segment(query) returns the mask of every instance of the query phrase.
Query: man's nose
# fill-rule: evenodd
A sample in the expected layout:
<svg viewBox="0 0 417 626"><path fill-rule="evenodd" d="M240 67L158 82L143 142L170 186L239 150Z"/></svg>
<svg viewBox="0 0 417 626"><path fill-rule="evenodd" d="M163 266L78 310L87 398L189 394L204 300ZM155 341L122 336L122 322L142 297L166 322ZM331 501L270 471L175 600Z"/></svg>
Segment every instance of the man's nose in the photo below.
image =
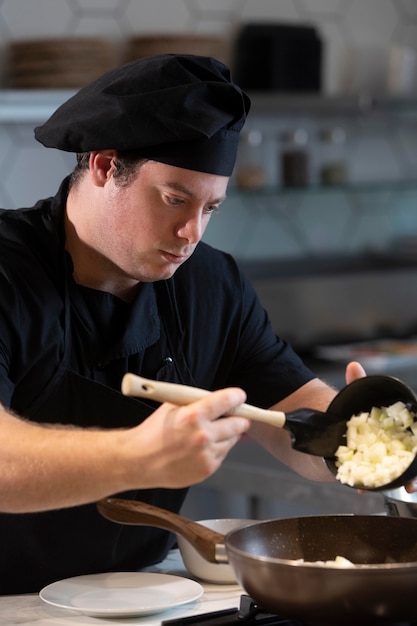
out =
<svg viewBox="0 0 417 626"><path fill-rule="evenodd" d="M177 236L186 239L190 243L196 243L200 240L202 236L204 231L203 222L201 215L197 215L199 216L194 216L188 219L181 225L177 229Z"/></svg>

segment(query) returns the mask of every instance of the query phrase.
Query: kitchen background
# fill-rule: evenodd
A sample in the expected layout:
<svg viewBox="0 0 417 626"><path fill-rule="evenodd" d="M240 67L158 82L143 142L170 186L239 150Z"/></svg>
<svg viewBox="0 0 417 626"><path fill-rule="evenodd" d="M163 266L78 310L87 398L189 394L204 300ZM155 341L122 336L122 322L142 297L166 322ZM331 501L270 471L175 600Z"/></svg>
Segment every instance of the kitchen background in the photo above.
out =
<svg viewBox="0 0 417 626"><path fill-rule="evenodd" d="M9 208L32 205L38 198L54 194L62 178L73 168L75 156L43 148L33 139L33 129L78 87L114 65L134 57L160 51L187 51L212 54L228 62L254 101L240 148L237 166L225 204L211 222L204 240L235 255L252 279L278 333L288 337L322 377L341 387L345 361L358 357L370 372L396 374L417 390L417 210L417 3L413 0L0 0L0 205ZM233 450L223 467L201 487L193 488L183 511L194 518L235 516L264 518L307 513L383 511L382 495L359 495L341 485L313 483L295 476L246 439Z"/></svg>

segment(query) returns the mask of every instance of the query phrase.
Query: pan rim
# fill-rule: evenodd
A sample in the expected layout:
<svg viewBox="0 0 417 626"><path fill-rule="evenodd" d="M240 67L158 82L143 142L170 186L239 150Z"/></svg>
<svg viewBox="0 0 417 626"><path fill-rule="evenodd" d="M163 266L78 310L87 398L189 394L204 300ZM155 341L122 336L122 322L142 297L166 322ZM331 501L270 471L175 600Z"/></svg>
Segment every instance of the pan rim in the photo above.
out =
<svg viewBox="0 0 417 626"><path fill-rule="evenodd" d="M413 561L377 563L354 563L353 566L345 567L333 564L325 564L316 562L308 561L301 563L296 559L291 559L262 555L252 554L248 551L230 544L229 538L245 531L249 531L252 526L265 526L269 524L297 520L303 521L307 520L340 519L354 519L368 521L378 519L387 519L392 520L395 525L399 519L399 524L406 526L412 524L417 524L417 520L412 518L390 516L383 514L379 515L347 513L341 513L339 514L307 515L261 520L248 526L230 531L225 536L225 543L227 554L231 553L242 558L252 558L259 562L286 566L292 568L306 568L322 572L331 571L341 571L346 574L347 572L354 574L360 572L366 573L370 571L384 573L388 571L399 573L405 573L411 570L417 569L417 561Z"/></svg>

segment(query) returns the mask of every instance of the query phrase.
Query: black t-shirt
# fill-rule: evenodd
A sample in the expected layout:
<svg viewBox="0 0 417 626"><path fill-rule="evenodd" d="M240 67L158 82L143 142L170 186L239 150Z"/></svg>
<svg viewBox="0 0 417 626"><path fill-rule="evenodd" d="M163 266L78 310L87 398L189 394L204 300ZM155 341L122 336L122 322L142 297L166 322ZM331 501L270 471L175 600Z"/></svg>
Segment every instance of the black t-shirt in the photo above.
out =
<svg viewBox="0 0 417 626"><path fill-rule="evenodd" d="M244 388L250 403L269 407L314 377L284 340L276 337L255 292L231 256L200 242L192 256L169 280L141 285L135 301L127 303L110 294L78 286L73 282L71 261L64 249L63 213L68 183L66 179L56 197L39 202L32 208L0 212L0 400L17 412L33 420L109 427L130 426L143 420L136 414L137 400L122 398L120 391L121 378L128 371L148 377L187 383L208 389L236 386ZM0 561L0 594L34 591L51 581L74 575L106 570L137 569L163 559L172 542L165 531L140 527L120 527L100 518L93 505L55 512L17 515L0 515L0 532L3 557ZM150 492L137 492L132 496L178 511L186 494L184 490L154 490ZM119 411L120 402L128 401L127 410ZM11 568L18 572L14 580L10 575Z"/></svg>

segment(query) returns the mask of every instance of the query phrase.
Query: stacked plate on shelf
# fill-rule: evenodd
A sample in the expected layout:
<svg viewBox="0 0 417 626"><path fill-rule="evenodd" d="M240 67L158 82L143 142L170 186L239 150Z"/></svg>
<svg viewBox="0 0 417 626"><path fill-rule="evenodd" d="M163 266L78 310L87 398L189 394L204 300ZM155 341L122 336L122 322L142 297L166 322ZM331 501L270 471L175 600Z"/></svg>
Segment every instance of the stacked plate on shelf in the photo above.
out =
<svg viewBox="0 0 417 626"><path fill-rule="evenodd" d="M167 54L171 53L188 54L194 54L213 57L227 63L227 46L224 38L209 35L179 34L153 34L149 35L133 36L127 41L125 53L125 61L128 62L140 58L157 54Z"/></svg>
<svg viewBox="0 0 417 626"><path fill-rule="evenodd" d="M6 86L11 89L68 89L82 87L113 67L116 63L113 43L101 38L53 38L45 40L23 40L11 43L8 49L8 58L6 72Z"/></svg>

